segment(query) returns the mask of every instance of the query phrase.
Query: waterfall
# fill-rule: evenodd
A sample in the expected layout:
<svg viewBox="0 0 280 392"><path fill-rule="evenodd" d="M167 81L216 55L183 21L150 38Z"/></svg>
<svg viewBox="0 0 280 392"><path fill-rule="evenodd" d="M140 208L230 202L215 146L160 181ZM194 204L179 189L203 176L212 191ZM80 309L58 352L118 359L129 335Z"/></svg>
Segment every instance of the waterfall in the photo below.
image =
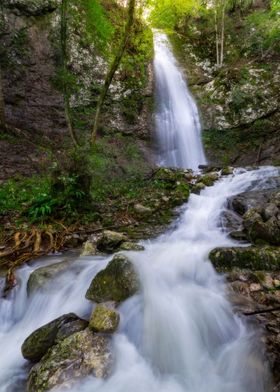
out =
<svg viewBox="0 0 280 392"><path fill-rule="evenodd" d="M201 129L198 111L196 104L188 89L186 82L173 54L167 36L161 33L154 32L154 43L155 53L154 64L156 84L156 95L158 106L156 116L156 131L159 148L159 153L158 162L161 166L185 168L197 169L199 164L205 164L206 160L203 149L201 139Z"/></svg>
<svg viewBox="0 0 280 392"><path fill-rule="evenodd" d="M267 373L261 347L255 328L246 324L243 318L235 314L227 298L225 278L217 273L208 259L209 252L216 247L237 245L219 226L219 217L226 208L227 198L255 187L258 180L278 174L278 170L271 168L263 168L256 171L236 170L233 175L220 179L214 186L204 189L200 195L192 194L174 227L155 240L144 242L145 252L125 252L134 264L140 278L141 288L139 293L126 301L119 307L121 322L118 330L113 337L113 349L116 362L111 376L105 381L89 376L71 388L73 392L267 392ZM62 256L45 258L20 268L16 273L19 284L6 298L2 298L0 304L0 392L24 392L29 367L21 354L21 346L25 338L35 329L63 314L73 312L82 317L89 317L93 304L85 299L85 293L93 277L106 266L111 257L101 256L82 258L73 261L68 270L51 282L47 292L37 292L32 297L27 296L27 281L33 270L44 265L61 261ZM155 33L155 64L159 105L156 119L158 137L160 144L160 162L163 165L197 169L198 164L206 163L200 139L200 127L197 109L175 60L165 35ZM4 286L4 279L0 278L0 288Z"/></svg>

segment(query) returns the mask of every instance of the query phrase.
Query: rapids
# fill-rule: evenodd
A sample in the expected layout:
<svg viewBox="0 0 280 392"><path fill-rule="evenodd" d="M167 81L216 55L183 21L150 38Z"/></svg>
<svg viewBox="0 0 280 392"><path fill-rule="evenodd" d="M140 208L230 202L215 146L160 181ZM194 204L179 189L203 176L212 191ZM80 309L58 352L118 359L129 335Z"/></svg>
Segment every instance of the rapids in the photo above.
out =
<svg viewBox="0 0 280 392"><path fill-rule="evenodd" d="M140 276L142 288L140 293L123 303L120 308L121 324L113 340L116 363L112 376L106 381L89 377L74 388L72 392L132 392L212 392L267 392L267 377L257 332L240 317L234 313L227 299L223 275L217 274L208 259L208 252L216 246L230 246L234 243L220 227L220 214L226 207L227 197L255 187L256 181L277 174L277 170L271 167L253 171L237 170L234 175L223 178L212 187L203 190L200 196L192 194L187 205L182 208L180 217L165 234L154 240L144 242L145 252L128 252ZM8 298L2 298L0 306L0 390L4 392L24 391L22 382L27 378L27 363L21 356L20 347L25 338L37 327L67 312L74 312L83 317L89 317L92 306L84 297L87 288L94 275L107 264L110 257L89 257L76 259L67 273L53 281L48 293L35 294L31 299L26 297L26 284L31 271L40 266L62 260L58 255L22 267L17 273L20 283L10 294Z"/></svg>

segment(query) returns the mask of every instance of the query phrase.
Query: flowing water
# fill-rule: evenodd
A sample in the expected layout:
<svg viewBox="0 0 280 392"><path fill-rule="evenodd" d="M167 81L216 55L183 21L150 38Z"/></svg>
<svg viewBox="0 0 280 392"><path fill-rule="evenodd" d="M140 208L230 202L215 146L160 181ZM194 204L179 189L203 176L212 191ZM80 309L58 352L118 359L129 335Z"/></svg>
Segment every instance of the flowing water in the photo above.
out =
<svg viewBox="0 0 280 392"><path fill-rule="evenodd" d="M157 138L159 146L159 157L158 162L161 166L197 169L199 164L204 164L206 161L200 136L201 130L198 111L196 104L188 89L182 73L172 52L167 36L158 32L154 32L154 39L155 57L154 62L156 84L156 93L158 105L156 116L156 124Z"/></svg>
<svg viewBox="0 0 280 392"><path fill-rule="evenodd" d="M254 187L261 180L279 173L271 167L253 171L237 170L234 175L221 179L213 186L202 191L200 195L191 195L188 204L183 207L179 218L167 233L152 241L144 242L145 252L127 252L139 274L142 286L139 293L123 303L119 309L121 316L120 327L113 337L113 348L116 360L112 375L106 380L100 380L90 377L80 381L72 392L267 392L266 375L259 339L254 328L247 325L242 318L234 313L227 299L224 278L215 272L208 258L209 251L218 246L230 246L234 243L220 227L219 222L228 197ZM40 266L61 261L63 256L52 256L23 267L17 271L18 286L6 298L2 298L0 304L0 392L23 392L29 364L22 358L20 348L24 340L33 330L63 314L73 312L82 317L89 317L93 305L85 299L85 293L94 275L106 266L111 257L91 257L74 259L68 271L51 282L47 292L37 293L28 298L26 292L27 282L31 272ZM199 122L196 107L188 92L165 37L156 34L156 56L155 63L159 85L163 88L157 121L163 132L159 138L165 139L162 163L174 166L194 167L205 161L199 137ZM166 136L169 128L172 137ZM164 107L164 95L168 103Z"/></svg>
<svg viewBox="0 0 280 392"><path fill-rule="evenodd" d="M219 180L215 185L204 190L200 196L192 194L174 227L156 240L144 242L146 250L142 252L127 252L139 273L142 285L141 292L120 305L121 325L113 339L116 364L112 376L106 381L89 377L76 387L72 392L132 392L214 392L267 392L265 370L256 332L234 313L226 297L223 277L216 273L208 259L208 252L216 246L230 246L234 243L219 226L219 217L225 207L227 198L254 186L257 180L278 174L272 167L254 171L238 171L232 176ZM89 317L92 306L84 297L86 290L95 274L106 265L110 257L96 257L80 258L74 261L69 271L55 280L47 293L36 294L31 298L26 297L26 283L31 271L45 263L57 262L59 257L51 257L22 268L18 272L19 284L7 299L1 299L0 310L0 392L25 391L20 381L25 379L27 374L26 363L21 356L20 347L24 339L37 327L67 312L74 312L83 317Z"/></svg>

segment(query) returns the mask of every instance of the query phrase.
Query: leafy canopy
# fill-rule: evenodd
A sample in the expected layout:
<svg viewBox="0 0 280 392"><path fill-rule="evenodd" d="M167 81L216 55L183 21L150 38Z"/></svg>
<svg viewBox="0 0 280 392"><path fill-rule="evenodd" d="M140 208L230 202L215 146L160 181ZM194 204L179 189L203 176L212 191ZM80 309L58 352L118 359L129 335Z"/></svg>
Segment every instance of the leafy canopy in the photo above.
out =
<svg viewBox="0 0 280 392"><path fill-rule="evenodd" d="M150 20L155 27L162 28L168 28L173 29L181 18L187 15L194 15L198 12L201 7L200 0L151 0L148 2L152 9L150 16Z"/></svg>

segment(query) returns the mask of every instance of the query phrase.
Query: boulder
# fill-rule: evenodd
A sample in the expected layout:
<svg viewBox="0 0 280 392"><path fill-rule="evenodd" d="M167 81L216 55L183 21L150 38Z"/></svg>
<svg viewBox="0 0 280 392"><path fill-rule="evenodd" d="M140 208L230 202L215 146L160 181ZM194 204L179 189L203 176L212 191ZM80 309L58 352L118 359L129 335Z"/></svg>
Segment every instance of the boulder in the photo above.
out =
<svg viewBox="0 0 280 392"><path fill-rule="evenodd" d="M118 327L120 319L119 313L114 309L114 303L103 303L97 305L94 310L91 316L89 323L89 327L94 331L106 333L111 333L115 331Z"/></svg>
<svg viewBox="0 0 280 392"><path fill-rule="evenodd" d="M248 239L254 243L261 244L261 243L275 245L280 245L280 218L279 220L280 215L271 216L267 221L264 221L262 216L259 212L254 209L250 209L245 213L243 217L244 219L243 223ZM269 211L272 212L272 209Z"/></svg>
<svg viewBox="0 0 280 392"><path fill-rule="evenodd" d="M219 173L213 172L211 173L209 173L201 177L199 182L203 183L206 186L212 186L219 178Z"/></svg>
<svg viewBox="0 0 280 392"><path fill-rule="evenodd" d="M227 167L222 168L221 173L223 175L229 175L233 174L234 170L234 168L229 166L225 166Z"/></svg>
<svg viewBox="0 0 280 392"><path fill-rule="evenodd" d="M127 241L127 237L125 234L112 231L108 230L106 230L102 233L102 237L97 241L97 249L102 252L105 252L110 253L116 250L123 242Z"/></svg>
<svg viewBox="0 0 280 392"><path fill-rule="evenodd" d="M248 210L252 208L256 209L260 209L268 202L275 192L275 190L268 189L270 190L260 190L254 191L244 192L238 195L232 197L228 199L228 204L229 208L241 215L244 215Z"/></svg>
<svg viewBox="0 0 280 392"><path fill-rule="evenodd" d="M98 303L110 301L114 301L119 302L123 301L136 293L139 288L139 281L133 265L127 257L121 254L118 254L110 261L106 268L98 273L92 281L86 294L86 298Z"/></svg>
<svg viewBox="0 0 280 392"><path fill-rule="evenodd" d="M198 194L206 187L204 183L200 182L197 182L192 188L192 192L196 194Z"/></svg>
<svg viewBox="0 0 280 392"><path fill-rule="evenodd" d="M62 316L43 326L34 331L30 336L26 338L21 348L23 357L28 360L33 362L37 362L45 355L49 348L56 344L60 340L62 340L75 332L83 330L87 327L88 323L87 321L81 319L74 314L70 313Z"/></svg>
<svg viewBox="0 0 280 392"><path fill-rule="evenodd" d="M71 263L70 261L64 261L58 263L43 267L38 268L31 273L27 283L27 291L28 295L32 295L36 290L41 290L45 291L49 287L47 287L50 282L60 274L66 271L69 267Z"/></svg>
<svg viewBox="0 0 280 392"><path fill-rule="evenodd" d="M145 250L144 246L140 245L136 243L130 242L124 242L120 245L119 250L130 251L141 251Z"/></svg>
<svg viewBox="0 0 280 392"><path fill-rule="evenodd" d="M82 257L85 256L91 256L96 255L97 249L95 244L88 240L83 245L83 247L81 255Z"/></svg>
<svg viewBox="0 0 280 392"><path fill-rule="evenodd" d="M79 378L85 377L89 375L93 375L98 378L104 378L109 375L112 364L111 341L109 336L94 334L89 328L75 333L61 341L50 349L40 362L33 366L29 374L27 386L27 392L42 392L50 390L54 388L71 388Z"/></svg>
<svg viewBox="0 0 280 392"><path fill-rule="evenodd" d="M223 229L228 232L235 231L242 229L242 218L237 214L233 211L227 210L222 212L220 219L220 223Z"/></svg>
<svg viewBox="0 0 280 392"><path fill-rule="evenodd" d="M210 252L209 257L214 266L219 269L224 270L230 270L235 267L246 269L250 269L254 271L259 270L276 270L280 268L280 248L264 247L234 247L232 248L216 248Z"/></svg>
<svg viewBox="0 0 280 392"><path fill-rule="evenodd" d="M141 204L135 204L134 207L135 212L140 215L148 215L152 214L153 210L149 207L144 206Z"/></svg>

